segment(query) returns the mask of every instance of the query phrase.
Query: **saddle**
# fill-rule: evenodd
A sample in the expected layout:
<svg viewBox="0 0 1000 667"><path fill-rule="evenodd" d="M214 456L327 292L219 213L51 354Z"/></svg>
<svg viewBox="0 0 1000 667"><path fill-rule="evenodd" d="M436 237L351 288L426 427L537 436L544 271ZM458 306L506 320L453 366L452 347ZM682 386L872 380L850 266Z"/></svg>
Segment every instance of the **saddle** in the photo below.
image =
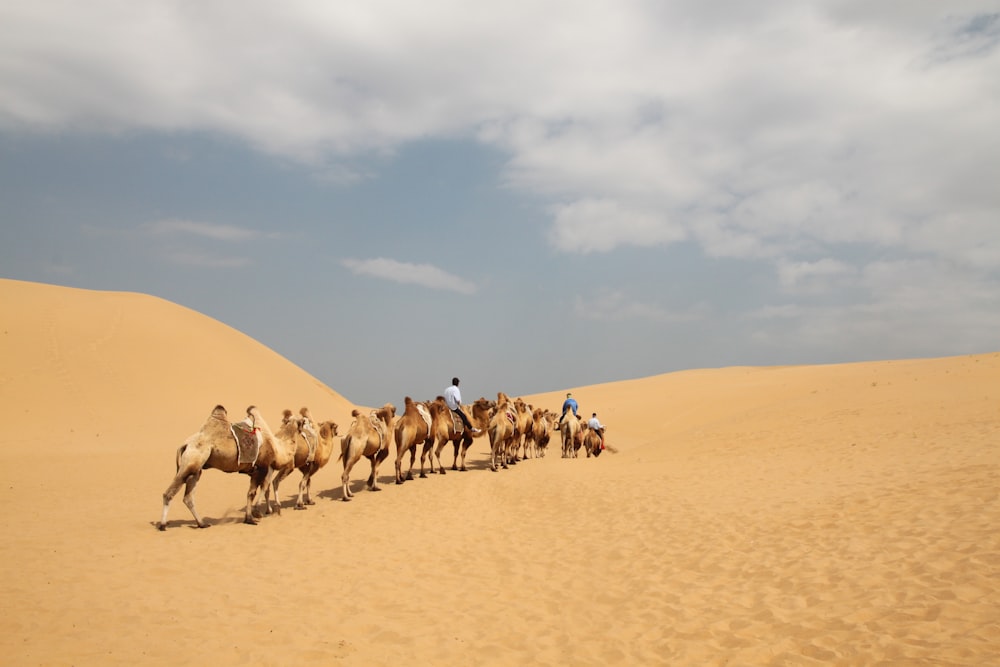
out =
<svg viewBox="0 0 1000 667"><path fill-rule="evenodd" d="M428 409L424 404L420 403L416 403L416 408L425 423L427 427L427 436L430 437L432 430L432 418L430 413Z"/></svg>
<svg viewBox="0 0 1000 667"><path fill-rule="evenodd" d="M464 423L459 415L454 412L455 411L450 411L450 415L453 423L453 429L454 433L459 434L463 433L465 429Z"/></svg>
<svg viewBox="0 0 1000 667"><path fill-rule="evenodd" d="M314 462L318 441L318 434L313 430L311 421L307 420L303 423L303 428L299 431L306 443L308 451L306 460L306 464L310 464Z"/></svg>
<svg viewBox="0 0 1000 667"><path fill-rule="evenodd" d="M369 420L372 427L379 436L379 452L384 449L387 449L388 446L386 442L387 428L384 422L379 417L377 411L373 410L369 416Z"/></svg>
<svg viewBox="0 0 1000 667"><path fill-rule="evenodd" d="M238 465L248 464L253 465L259 455L261 440L260 432L259 428L252 427L244 422L233 422L230 426L233 435L237 445L238 455Z"/></svg>

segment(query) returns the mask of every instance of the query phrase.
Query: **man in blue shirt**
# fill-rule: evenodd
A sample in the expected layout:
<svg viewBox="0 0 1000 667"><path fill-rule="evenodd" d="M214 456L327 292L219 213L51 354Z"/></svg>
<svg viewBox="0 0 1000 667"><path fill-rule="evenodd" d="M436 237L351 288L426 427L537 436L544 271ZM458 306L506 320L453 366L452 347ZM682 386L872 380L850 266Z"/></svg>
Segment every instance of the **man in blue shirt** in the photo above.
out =
<svg viewBox="0 0 1000 667"><path fill-rule="evenodd" d="M573 398L571 393L566 393L566 399L562 406L562 414L559 421L560 426L568 411L572 410L574 417L577 417L578 407L577 401Z"/></svg>

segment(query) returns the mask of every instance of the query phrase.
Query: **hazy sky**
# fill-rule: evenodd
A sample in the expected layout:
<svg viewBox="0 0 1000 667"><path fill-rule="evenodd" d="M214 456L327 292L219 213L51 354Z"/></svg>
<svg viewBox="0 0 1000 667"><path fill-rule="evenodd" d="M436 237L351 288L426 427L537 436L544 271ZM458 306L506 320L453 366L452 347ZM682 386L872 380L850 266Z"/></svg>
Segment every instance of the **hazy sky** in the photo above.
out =
<svg viewBox="0 0 1000 667"><path fill-rule="evenodd" d="M704 367L825 363L1000 351L1000 2L920 1L572 0L488 3L430 0L157 2L0 0L0 276L76 287L150 293L212 316L268 345L357 404L436 396L458 374L466 400L501 390L517 395Z"/></svg>

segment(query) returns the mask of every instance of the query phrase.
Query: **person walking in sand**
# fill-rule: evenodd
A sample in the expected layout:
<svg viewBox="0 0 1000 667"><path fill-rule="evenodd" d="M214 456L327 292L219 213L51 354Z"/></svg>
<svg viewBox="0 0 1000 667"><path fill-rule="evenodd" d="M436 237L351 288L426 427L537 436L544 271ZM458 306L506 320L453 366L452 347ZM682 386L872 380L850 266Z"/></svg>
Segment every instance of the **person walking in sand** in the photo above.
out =
<svg viewBox="0 0 1000 667"><path fill-rule="evenodd" d="M480 429L473 427L467 416L461 408L461 394L459 388L460 378L454 377L451 384L444 392L444 398L445 402L451 411L460 417L464 425L471 433L476 434L480 433Z"/></svg>

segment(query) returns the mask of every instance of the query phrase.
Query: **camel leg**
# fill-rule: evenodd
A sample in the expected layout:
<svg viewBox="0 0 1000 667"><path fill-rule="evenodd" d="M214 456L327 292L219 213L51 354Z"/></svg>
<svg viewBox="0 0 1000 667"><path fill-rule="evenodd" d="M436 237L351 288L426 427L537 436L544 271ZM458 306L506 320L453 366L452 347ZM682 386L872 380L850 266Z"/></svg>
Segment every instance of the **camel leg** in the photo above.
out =
<svg viewBox="0 0 1000 667"><path fill-rule="evenodd" d="M366 484L371 491L378 491L382 490L377 485L377 465L378 453L369 457L371 465L371 472Z"/></svg>
<svg viewBox="0 0 1000 667"><path fill-rule="evenodd" d="M167 517L170 503L172 499L176 494L185 481L177 474L163 494L163 503L161 519L157 526L159 530L164 531L166 528Z"/></svg>
<svg viewBox="0 0 1000 667"><path fill-rule="evenodd" d="M193 472L179 472L163 495L164 503L160 522L156 525L161 532L166 529L169 504L181 487L185 486L185 493L183 499L184 503L188 508L200 529L208 527L197 513L193 498L193 492L202 474L202 470L198 469Z"/></svg>
<svg viewBox="0 0 1000 667"><path fill-rule="evenodd" d="M183 499L184 504L188 507L199 528L206 528L209 526L204 523L198 514L194 503L193 492L202 474L202 470L198 470L195 474L188 477L185 487L185 493Z"/></svg>
<svg viewBox="0 0 1000 667"><path fill-rule="evenodd" d="M355 458L349 461L345 455L344 464L344 470L342 474L342 500L345 502L350 501L353 496L350 490L350 473L355 462Z"/></svg>
<svg viewBox="0 0 1000 667"><path fill-rule="evenodd" d="M456 457L460 449L461 451L461 464L458 471L467 472L466 461L467 452L473 441L471 435L463 432L461 442L455 441Z"/></svg>
<svg viewBox="0 0 1000 667"><path fill-rule="evenodd" d="M434 439L425 440L424 446L421 452L421 476L424 476L425 457L428 460L431 474L435 474L436 472L434 464Z"/></svg>
<svg viewBox="0 0 1000 667"><path fill-rule="evenodd" d="M433 440L425 440L425 441L421 450L420 467L420 477L423 478L427 477L425 470L425 459L430 458L430 462L431 474L435 473L433 459Z"/></svg>
<svg viewBox="0 0 1000 667"><path fill-rule="evenodd" d="M299 485L298 495L296 500L295 509L300 510L306 509L305 504L313 504L309 502L308 487L309 481L311 474L311 466L308 472L304 472ZM305 496L305 502L303 499Z"/></svg>
<svg viewBox="0 0 1000 667"><path fill-rule="evenodd" d="M397 454L395 460L395 482L398 486L404 483L404 479L402 473L402 459L406 450L400 445L397 449ZM374 459L372 459L373 469L374 471ZM371 486L370 481L368 486Z"/></svg>
<svg viewBox="0 0 1000 667"><path fill-rule="evenodd" d="M355 461L354 454L352 447L353 440L348 436L342 439L341 456L343 462L342 483L342 501L346 502L351 500L352 495L349 487L350 473Z"/></svg>
<svg viewBox="0 0 1000 667"><path fill-rule="evenodd" d="M371 465L371 472L369 477L366 482L366 486L371 490L376 490L375 485L376 487L377 482L376 473L376 456L372 456L368 457Z"/></svg>
<svg viewBox="0 0 1000 667"><path fill-rule="evenodd" d="M275 514L280 515L281 509L278 491L280 483L291 473L291 469L285 469L278 471L269 473L269 479L265 484L265 488L266 510L267 514ZM272 511L271 499L270 499L273 491L274 507Z"/></svg>
<svg viewBox="0 0 1000 667"><path fill-rule="evenodd" d="M416 458L416 445L415 443L411 445L409 450L410 456L410 461L408 471L406 477L406 481L411 481L414 479L413 474L413 469Z"/></svg>
<svg viewBox="0 0 1000 667"><path fill-rule="evenodd" d="M305 490L305 497L304 501L306 505L314 505L315 503L311 498L311 480L313 475L318 471L318 467L314 464L306 481Z"/></svg>
<svg viewBox="0 0 1000 667"><path fill-rule="evenodd" d="M377 483L377 473L378 465L388 457L389 453L388 447L380 450L370 458L372 465L372 471L368 483L370 490L375 491L380 491L381 489Z"/></svg>
<svg viewBox="0 0 1000 667"><path fill-rule="evenodd" d="M250 483L247 495L247 500L244 523L255 525L258 523L254 511L254 502L258 491L268 479L268 474L269 470L266 468L256 467L250 471Z"/></svg>
<svg viewBox="0 0 1000 667"><path fill-rule="evenodd" d="M435 472L435 460L436 462L437 470L441 475L445 474L445 470L441 460L440 454L446 441L443 437L437 441L430 455L431 472Z"/></svg>
<svg viewBox="0 0 1000 667"><path fill-rule="evenodd" d="M257 518L272 514L272 494L276 503L277 499L277 487L274 483L275 473L268 468L264 478L258 485L257 493L264 492L258 496L255 494L255 501L253 509L253 515ZM280 509L277 513L280 513Z"/></svg>
<svg viewBox="0 0 1000 667"><path fill-rule="evenodd" d="M490 459L490 463L491 471L496 472L498 471L498 467L496 463L497 455L497 443L491 443Z"/></svg>

